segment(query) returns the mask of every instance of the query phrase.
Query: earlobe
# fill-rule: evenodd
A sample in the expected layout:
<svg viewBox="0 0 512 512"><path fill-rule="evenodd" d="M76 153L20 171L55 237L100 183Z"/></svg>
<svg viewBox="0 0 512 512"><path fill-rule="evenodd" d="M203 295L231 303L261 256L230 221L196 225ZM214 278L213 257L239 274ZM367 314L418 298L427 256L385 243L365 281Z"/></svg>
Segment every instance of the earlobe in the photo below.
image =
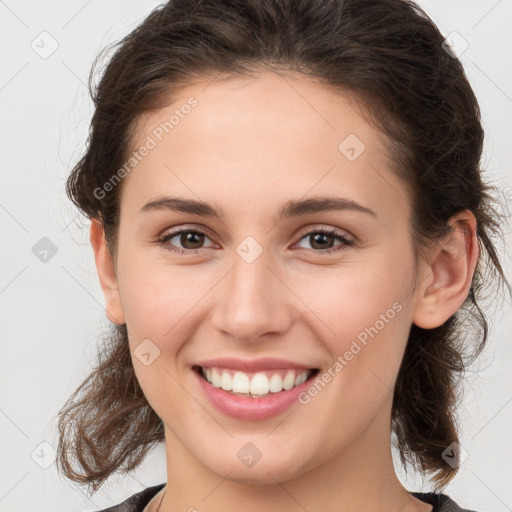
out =
<svg viewBox="0 0 512 512"><path fill-rule="evenodd" d="M125 323L125 319L118 287L118 282L114 267L114 262L106 244L103 225L98 219L92 219L90 229L90 241L93 249L96 266L102 290L104 295L106 306L105 312L108 319L112 322L120 325Z"/></svg>
<svg viewBox="0 0 512 512"><path fill-rule="evenodd" d="M478 239L476 233L476 218L468 209L451 217L448 224L452 227L451 231L440 243L433 252L430 263L425 269L425 276L418 286L416 304L413 317L413 323L420 328L431 329L441 325L458 310L465 300L469 293L479 254Z"/></svg>

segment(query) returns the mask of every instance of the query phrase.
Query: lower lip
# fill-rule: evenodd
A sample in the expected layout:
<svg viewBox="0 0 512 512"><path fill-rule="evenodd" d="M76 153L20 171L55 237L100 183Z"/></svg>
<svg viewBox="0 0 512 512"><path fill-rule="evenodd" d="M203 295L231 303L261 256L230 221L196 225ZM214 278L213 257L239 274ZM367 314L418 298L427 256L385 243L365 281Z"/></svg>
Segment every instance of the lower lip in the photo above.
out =
<svg viewBox="0 0 512 512"><path fill-rule="evenodd" d="M226 415L239 419L250 421L263 420L277 415L284 412L291 407L294 402L298 402L298 395L303 391L309 387L314 379L310 378L303 383L289 390L281 391L263 398L256 398L244 397L232 394L220 388L216 388L205 379L201 377L197 371L192 370L199 382L200 387L213 406Z"/></svg>

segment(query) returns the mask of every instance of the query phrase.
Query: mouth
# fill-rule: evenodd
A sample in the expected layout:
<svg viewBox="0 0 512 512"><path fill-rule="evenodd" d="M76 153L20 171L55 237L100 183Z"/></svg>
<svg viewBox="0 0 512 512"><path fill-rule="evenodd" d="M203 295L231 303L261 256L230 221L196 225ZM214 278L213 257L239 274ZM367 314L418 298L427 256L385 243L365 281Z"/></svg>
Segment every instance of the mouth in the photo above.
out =
<svg viewBox="0 0 512 512"><path fill-rule="evenodd" d="M317 368L306 369L288 368L264 370L253 372L249 372L214 366L203 366L195 365L191 368L203 379L215 388L221 389L232 395L249 398L264 398L281 393L302 385L306 381L314 379L320 370Z"/></svg>

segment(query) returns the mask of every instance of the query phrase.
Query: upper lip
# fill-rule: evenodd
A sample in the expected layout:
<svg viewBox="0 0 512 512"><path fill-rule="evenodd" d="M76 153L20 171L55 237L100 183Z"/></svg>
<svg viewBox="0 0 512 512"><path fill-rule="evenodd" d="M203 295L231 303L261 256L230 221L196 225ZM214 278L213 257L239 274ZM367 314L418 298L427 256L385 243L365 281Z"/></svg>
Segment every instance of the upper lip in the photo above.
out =
<svg viewBox="0 0 512 512"><path fill-rule="evenodd" d="M313 366L278 358L268 358L253 359L249 360L238 358L221 358L205 360L196 363L197 366L208 367L216 367L225 368L249 372L253 372L261 370L280 369L313 369Z"/></svg>

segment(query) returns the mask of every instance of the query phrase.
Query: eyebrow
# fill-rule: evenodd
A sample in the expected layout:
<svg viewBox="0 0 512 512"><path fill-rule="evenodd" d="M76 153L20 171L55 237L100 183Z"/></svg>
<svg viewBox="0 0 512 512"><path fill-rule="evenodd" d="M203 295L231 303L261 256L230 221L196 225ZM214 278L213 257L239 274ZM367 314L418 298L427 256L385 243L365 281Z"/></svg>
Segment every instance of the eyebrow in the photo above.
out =
<svg viewBox="0 0 512 512"><path fill-rule="evenodd" d="M326 211L335 211L350 210L365 213L377 218L376 214L373 210L347 198L331 197L315 197L302 200L290 200L281 207L278 213L278 220ZM224 220L225 215L223 210L220 206L211 205L203 201L173 197L161 197L150 201L141 208L141 213L157 210L165 210L174 211L196 215L204 217L217 217Z"/></svg>

